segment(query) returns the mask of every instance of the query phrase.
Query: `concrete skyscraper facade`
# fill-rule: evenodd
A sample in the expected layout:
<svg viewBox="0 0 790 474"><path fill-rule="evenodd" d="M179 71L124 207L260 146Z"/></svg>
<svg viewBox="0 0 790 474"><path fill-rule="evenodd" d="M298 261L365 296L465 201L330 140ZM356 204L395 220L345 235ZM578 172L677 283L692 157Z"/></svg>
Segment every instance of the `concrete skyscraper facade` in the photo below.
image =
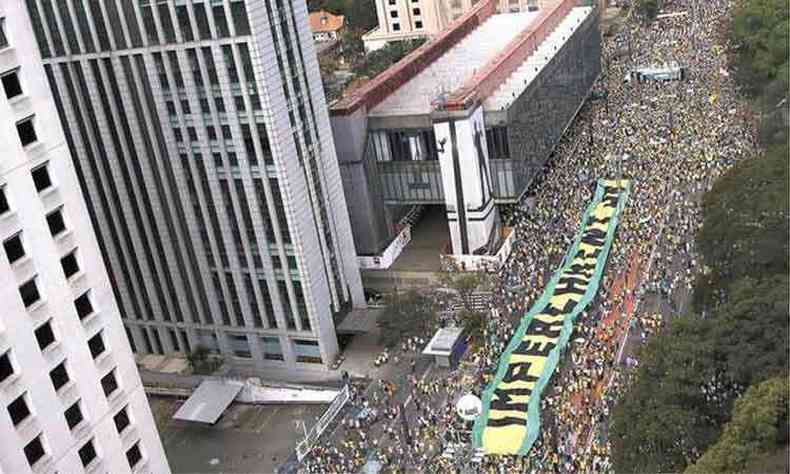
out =
<svg viewBox="0 0 790 474"><path fill-rule="evenodd" d="M108 277L37 48L24 0L5 0L0 3L0 238L0 400L0 473L170 472L124 329Z"/></svg>
<svg viewBox="0 0 790 474"><path fill-rule="evenodd" d="M354 304L364 304L360 278L305 3L286 0L26 0L49 80L86 195L134 349L141 353L191 352L199 344L240 366L283 368L327 367L338 351L334 322Z"/></svg>

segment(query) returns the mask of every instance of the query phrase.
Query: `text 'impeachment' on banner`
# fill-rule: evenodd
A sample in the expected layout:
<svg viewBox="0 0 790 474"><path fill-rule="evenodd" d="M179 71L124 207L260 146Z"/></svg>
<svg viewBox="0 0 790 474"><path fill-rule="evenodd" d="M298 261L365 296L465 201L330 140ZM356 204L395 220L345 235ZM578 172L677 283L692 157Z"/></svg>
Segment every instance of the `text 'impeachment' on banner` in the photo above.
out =
<svg viewBox="0 0 790 474"><path fill-rule="evenodd" d="M574 321L595 296L613 239L618 220L628 195L629 182L625 180L599 180L593 200L584 214L579 232L559 268L554 274L540 298L523 318L516 332L502 355L494 378L482 395L483 409L475 424L473 434L475 445L490 454L526 454L536 440L540 429L540 396L557 365L560 356L572 333Z"/></svg>

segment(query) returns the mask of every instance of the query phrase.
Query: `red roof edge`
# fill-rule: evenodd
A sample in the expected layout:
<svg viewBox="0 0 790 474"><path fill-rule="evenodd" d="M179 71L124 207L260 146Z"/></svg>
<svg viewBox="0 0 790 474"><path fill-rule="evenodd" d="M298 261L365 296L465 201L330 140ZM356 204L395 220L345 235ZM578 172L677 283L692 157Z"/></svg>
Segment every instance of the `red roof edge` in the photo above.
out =
<svg viewBox="0 0 790 474"><path fill-rule="evenodd" d="M451 93L444 103L442 109L447 111L462 110L484 99L494 92L538 47L577 3L577 0L561 0L551 7L545 8L538 18L531 22L529 26L511 41L505 49L491 60L460 87Z"/></svg>
<svg viewBox="0 0 790 474"><path fill-rule="evenodd" d="M440 57L494 13L497 5L497 0L482 0L446 29L430 40L375 77L364 86L351 94L340 99L330 106L330 115L349 115L364 105L369 109L374 107L409 80L425 69L434 61Z"/></svg>

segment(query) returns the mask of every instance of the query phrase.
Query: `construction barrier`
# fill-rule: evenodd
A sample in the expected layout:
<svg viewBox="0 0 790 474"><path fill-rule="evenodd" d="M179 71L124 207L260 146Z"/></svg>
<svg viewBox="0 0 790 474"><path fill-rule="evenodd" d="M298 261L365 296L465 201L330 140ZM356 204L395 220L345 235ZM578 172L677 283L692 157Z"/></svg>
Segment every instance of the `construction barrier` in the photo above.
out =
<svg viewBox="0 0 790 474"><path fill-rule="evenodd" d="M473 437L475 445L489 454L526 454L537 438L540 427L540 395L547 384L572 333L574 320L587 306L596 294L613 240L619 217L625 204L630 184L625 180L600 180L591 203L584 214L579 232L559 268L554 274L540 298L523 318L516 332L502 355L494 378L482 395L483 409L474 426Z"/></svg>

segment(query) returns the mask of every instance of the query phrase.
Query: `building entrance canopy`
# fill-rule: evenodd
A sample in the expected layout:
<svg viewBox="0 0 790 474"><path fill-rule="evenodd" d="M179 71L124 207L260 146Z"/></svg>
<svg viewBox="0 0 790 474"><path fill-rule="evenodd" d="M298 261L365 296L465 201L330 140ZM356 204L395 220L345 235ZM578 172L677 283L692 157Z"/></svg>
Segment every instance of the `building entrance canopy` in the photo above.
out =
<svg viewBox="0 0 790 474"><path fill-rule="evenodd" d="M239 382L228 382L216 380L204 380L175 414L173 418L179 420L213 424L217 421L243 388L243 384Z"/></svg>

